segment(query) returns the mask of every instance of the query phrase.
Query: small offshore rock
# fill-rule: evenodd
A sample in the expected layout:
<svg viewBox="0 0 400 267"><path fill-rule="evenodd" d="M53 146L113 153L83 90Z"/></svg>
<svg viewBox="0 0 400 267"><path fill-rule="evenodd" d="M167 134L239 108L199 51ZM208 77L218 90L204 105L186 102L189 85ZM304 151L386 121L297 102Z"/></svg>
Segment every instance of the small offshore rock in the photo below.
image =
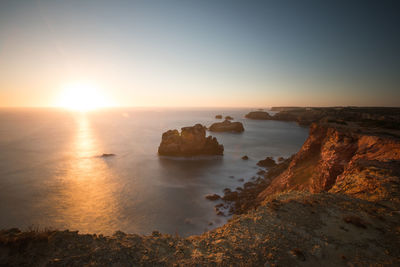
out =
<svg viewBox="0 0 400 267"><path fill-rule="evenodd" d="M244 128L242 123L240 122L232 122L228 120L225 120L222 122L213 123L209 128L210 131L213 132L235 132L239 133L244 131Z"/></svg>
<svg viewBox="0 0 400 267"><path fill-rule="evenodd" d="M214 194L210 195L207 195L205 198L209 200L213 201L217 200L221 198L218 194Z"/></svg>
<svg viewBox="0 0 400 267"><path fill-rule="evenodd" d="M267 157L263 160L260 160L257 164L258 166L265 167L272 167L276 166L276 164L275 160L271 157Z"/></svg>
<svg viewBox="0 0 400 267"><path fill-rule="evenodd" d="M103 153L100 157L104 158L107 157L112 157L116 155L112 153Z"/></svg>
<svg viewBox="0 0 400 267"><path fill-rule="evenodd" d="M252 111L254 112L250 112L244 116L249 119L260 120L271 120L272 118L269 114L269 113L262 111Z"/></svg>

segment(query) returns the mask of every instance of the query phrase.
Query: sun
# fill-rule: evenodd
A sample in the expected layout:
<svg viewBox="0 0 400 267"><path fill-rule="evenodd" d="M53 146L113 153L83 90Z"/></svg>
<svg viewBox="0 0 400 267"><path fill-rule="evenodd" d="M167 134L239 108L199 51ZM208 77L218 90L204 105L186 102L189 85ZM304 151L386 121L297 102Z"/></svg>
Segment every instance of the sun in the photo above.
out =
<svg viewBox="0 0 400 267"><path fill-rule="evenodd" d="M108 107L112 105L109 101L97 86L89 83L80 83L71 83L66 85L62 87L61 93L59 97L58 106L60 107L78 111L88 111L104 107Z"/></svg>

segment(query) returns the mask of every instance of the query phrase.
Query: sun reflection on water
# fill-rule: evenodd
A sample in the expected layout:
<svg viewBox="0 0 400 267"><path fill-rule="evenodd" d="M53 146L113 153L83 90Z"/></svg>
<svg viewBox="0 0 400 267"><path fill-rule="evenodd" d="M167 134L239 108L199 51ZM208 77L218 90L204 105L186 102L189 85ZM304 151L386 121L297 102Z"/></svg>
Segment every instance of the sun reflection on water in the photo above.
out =
<svg viewBox="0 0 400 267"><path fill-rule="evenodd" d="M116 218L118 208L115 199L116 184L112 173L105 159L99 157L101 148L94 134L89 121L85 114L81 114L76 118L77 126L77 130L75 140L72 144L73 146L74 156L69 165L66 174L62 179L63 185L60 202L59 211L65 228L76 230L83 232L92 232L110 234L111 229L115 230L117 222Z"/></svg>

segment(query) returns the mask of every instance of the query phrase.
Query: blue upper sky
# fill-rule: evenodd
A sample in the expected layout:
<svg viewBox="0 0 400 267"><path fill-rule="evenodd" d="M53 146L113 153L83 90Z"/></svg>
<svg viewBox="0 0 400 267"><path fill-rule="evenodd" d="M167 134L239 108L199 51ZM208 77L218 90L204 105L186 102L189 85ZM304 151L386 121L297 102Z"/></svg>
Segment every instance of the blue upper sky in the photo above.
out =
<svg viewBox="0 0 400 267"><path fill-rule="evenodd" d="M103 1L99 0L71 1L7 1L1 0L0 5L0 106L52 106L63 84L78 81L93 82L118 105L137 106L250 106L258 107L284 105L329 106L338 105L400 106L400 1L279 1L191 0Z"/></svg>

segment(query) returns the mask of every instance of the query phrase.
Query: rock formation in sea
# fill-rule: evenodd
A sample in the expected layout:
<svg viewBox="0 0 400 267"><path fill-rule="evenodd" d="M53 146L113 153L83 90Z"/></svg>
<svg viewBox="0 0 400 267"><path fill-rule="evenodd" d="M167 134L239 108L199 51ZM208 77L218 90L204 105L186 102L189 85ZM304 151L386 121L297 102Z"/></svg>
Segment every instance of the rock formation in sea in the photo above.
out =
<svg viewBox="0 0 400 267"><path fill-rule="evenodd" d="M159 155L172 156L181 156L188 157L186 156L209 155L223 155L224 148L223 145L219 144L216 138L211 136L206 137L206 127L200 124L197 124L191 127L185 127L181 128L181 133L178 132L178 130L170 130L162 134L162 140L158 149Z"/></svg>
<svg viewBox="0 0 400 267"><path fill-rule="evenodd" d="M221 115L216 115L215 118L218 119L222 119L224 117Z"/></svg>
<svg viewBox="0 0 400 267"><path fill-rule="evenodd" d="M213 123L209 128L210 131L215 132L237 132L239 133L244 131L244 128L242 123L240 122L232 122L228 120L225 120L222 122Z"/></svg>
<svg viewBox="0 0 400 267"><path fill-rule="evenodd" d="M230 116L226 116L225 119L226 120L233 120L234 118Z"/></svg>
<svg viewBox="0 0 400 267"><path fill-rule="evenodd" d="M252 111L254 112L250 112L244 116L249 119L260 120L270 120L272 118L269 114L268 112L260 111Z"/></svg>
<svg viewBox="0 0 400 267"><path fill-rule="evenodd" d="M275 160L271 157L267 157L263 160L261 160L256 164L261 167L266 167L271 168L269 167L274 167L276 164Z"/></svg>

